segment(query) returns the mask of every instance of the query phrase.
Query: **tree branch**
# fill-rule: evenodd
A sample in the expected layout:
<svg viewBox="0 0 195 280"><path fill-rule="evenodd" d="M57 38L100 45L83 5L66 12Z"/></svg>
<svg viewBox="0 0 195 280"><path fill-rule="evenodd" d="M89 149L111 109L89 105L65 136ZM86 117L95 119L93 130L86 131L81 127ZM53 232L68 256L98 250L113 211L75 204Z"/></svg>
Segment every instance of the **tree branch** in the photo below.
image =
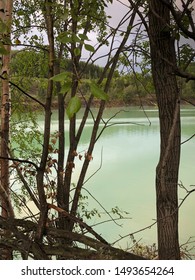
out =
<svg viewBox="0 0 195 280"><path fill-rule="evenodd" d="M6 157L0 156L0 159L3 159L17 162L26 163L33 165L36 169L37 170L40 168L33 162L28 160L18 159L19 158Z"/></svg>
<svg viewBox="0 0 195 280"><path fill-rule="evenodd" d="M26 92L19 86L13 82L12 81L8 81L10 85L15 87L16 88L26 96L28 97L40 105L44 108L45 108L45 105L40 101ZM1 74L0 77L2 80L7 80L7 78L2 76Z"/></svg>

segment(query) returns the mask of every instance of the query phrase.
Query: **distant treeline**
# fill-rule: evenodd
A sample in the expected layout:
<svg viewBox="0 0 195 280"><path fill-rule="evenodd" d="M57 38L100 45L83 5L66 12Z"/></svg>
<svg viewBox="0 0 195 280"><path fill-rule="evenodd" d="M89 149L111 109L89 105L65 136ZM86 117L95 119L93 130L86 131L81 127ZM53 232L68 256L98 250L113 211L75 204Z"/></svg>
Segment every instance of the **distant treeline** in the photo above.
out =
<svg viewBox="0 0 195 280"><path fill-rule="evenodd" d="M41 78L47 78L48 74L48 61L47 52L43 52L39 51L39 52L27 49L24 49L20 51L13 51L12 53L11 66L11 72L13 76L21 76ZM100 76L103 71L103 68L97 65L91 63L81 62L83 61L79 62L80 68L80 70L82 74L82 78L95 79L96 79ZM65 58L61 61L61 71L65 71L72 72L73 67L71 59Z"/></svg>
<svg viewBox="0 0 195 280"><path fill-rule="evenodd" d="M27 49L12 52L11 67L11 71L12 79L29 93L34 95L41 99L45 97L47 85L48 69L48 58L45 52L40 52ZM154 96L154 89L151 74L147 71L144 73L129 73L121 76L118 71L116 71L110 87L109 94L110 100L113 104L115 103L134 104L140 100L146 101L148 105L154 104L153 100ZM96 80L100 77L103 70L103 68L97 65L90 63L86 64L84 61L80 63L80 71L82 78L82 82L80 85L81 90L86 97L90 94L87 80L91 79ZM182 95L185 98L195 98L195 81L189 81L187 84L184 79L177 78L178 80ZM71 59L65 58L61 63L61 71L65 71L72 72L73 65ZM195 73L195 63L192 63L189 70ZM16 96L16 101L17 99L17 93Z"/></svg>

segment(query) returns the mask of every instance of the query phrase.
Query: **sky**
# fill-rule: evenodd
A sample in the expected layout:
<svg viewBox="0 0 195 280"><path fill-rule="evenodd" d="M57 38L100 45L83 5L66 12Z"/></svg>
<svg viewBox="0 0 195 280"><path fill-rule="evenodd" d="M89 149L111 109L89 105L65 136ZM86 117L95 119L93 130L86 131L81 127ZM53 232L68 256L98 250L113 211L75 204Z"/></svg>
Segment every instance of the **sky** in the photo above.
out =
<svg viewBox="0 0 195 280"><path fill-rule="evenodd" d="M112 17L109 21L109 22L112 27L116 27L117 24L123 16L127 11L128 10L129 2L128 0L121 0L120 2L116 0L113 0L113 4L109 4L107 9L106 10L107 15L111 16ZM128 6L125 6L126 5Z"/></svg>

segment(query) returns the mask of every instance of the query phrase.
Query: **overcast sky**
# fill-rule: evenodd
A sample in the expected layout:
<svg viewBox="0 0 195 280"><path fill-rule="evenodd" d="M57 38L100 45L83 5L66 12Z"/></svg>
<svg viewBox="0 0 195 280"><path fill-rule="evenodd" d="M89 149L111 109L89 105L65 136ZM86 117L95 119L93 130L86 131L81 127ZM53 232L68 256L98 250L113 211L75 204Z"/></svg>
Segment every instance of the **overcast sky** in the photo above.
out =
<svg viewBox="0 0 195 280"><path fill-rule="evenodd" d="M117 24L120 20L125 14L128 10L129 2L128 0L121 0L120 2L116 0L113 0L113 4L109 4L107 9L106 10L107 15L111 16L112 17L109 21L109 22L112 27L116 27ZM128 6L125 6L126 5Z"/></svg>

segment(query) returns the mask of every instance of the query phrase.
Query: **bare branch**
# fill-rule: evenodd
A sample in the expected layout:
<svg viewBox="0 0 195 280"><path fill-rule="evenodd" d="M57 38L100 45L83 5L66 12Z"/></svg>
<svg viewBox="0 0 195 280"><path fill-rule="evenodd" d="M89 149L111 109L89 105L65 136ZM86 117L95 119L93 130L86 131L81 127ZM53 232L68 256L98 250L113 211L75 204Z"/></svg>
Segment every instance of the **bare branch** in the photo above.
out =
<svg viewBox="0 0 195 280"><path fill-rule="evenodd" d="M37 170L40 168L33 162L29 160L17 159L19 158L6 157L0 156L0 159L3 159L17 162L26 163L33 165L36 169Z"/></svg>
<svg viewBox="0 0 195 280"><path fill-rule="evenodd" d="M13 82L9 80L10 81L8 81L10 85L15 87L16 88L26 96L33 100L44 108L45 108L45 105L40 101L26 92L19 86ZM1 75L0 74L0 78L3 80L7 80L7 78L6 78Z"/></svg>
<svg viewBox="0 0 195 280"><path fill-rule="evenodd" d="M193 135L186 140L180 143L182 144L180 145L184 144L192 139L195 135L194 133Z"/></svg>

